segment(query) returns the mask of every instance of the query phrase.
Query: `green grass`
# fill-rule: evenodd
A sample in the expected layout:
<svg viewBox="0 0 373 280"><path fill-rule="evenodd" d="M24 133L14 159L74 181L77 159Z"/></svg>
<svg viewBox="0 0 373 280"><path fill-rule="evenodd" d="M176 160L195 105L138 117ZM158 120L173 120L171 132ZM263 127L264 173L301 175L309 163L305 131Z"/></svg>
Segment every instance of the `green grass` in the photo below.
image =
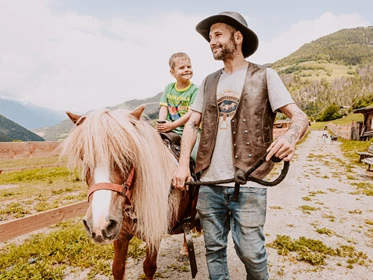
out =
<svg viewBox="0 0 373 280"><path fill-rule="evenodd" d="M320 130L324 129L325 125L328 125L331 121L333 124L342 125L351 125L352 121L356 122L357 121L363 121L363 115L361 114L350 114L342 118L336 120L324 122L315 122L311 123L311 129L316 130Z"/></svg>
<svg viewBox="0 0 373 280"><path fill-rule="evenodd" d="M55 157L37 158L32 158L14 159L0 160L0 169L9 169L13 168L30 167L46 165L52 165L59 164L63 167L66 163L66 159L61 159L61 161L60 161L58 156L53 156Z"/></svg>
<svg viewBox="0 0 373 280"><path fill-rule="evenodd" d="M368 182L360 182L358 183L352 183L351 185L356 187L357 191L351 194L363 194L367 196L373 196L373 184L372 184Z"/></svg>
<svg viewBox="0 0 373 280"><path fill-rule="evenodd" d="M341 150L343 153L344 157L348 158L349 160L355 164L357 164L359 160L360 156L356 153L358 152L367 151L372 141L360 141L350 140L340 139L341 143Z"/></svg>
<svg viewBox="0 0 373 280"><path fill-rule="evenodd" d="M77 223L73 221L70 221L59 224L60 229L47 235L40 234L35 235L28 239L21 245L13 244L9 244L0 249L0 279L63 279L64 271L68 267L78 268L80 271L87 268L90 270L87 279L93 279L97 275L111 275L111 266L110 262L113 257L113 245L95 245L89 238L83 228L82 223ZM129 256L136 259L144 257L145 253L145 248L143 242L135 238L131 242L129 249Z"/></svg>
<svg viewBox="0 0 373 280"><path fill-rule="evenodd" d="M278 71L282 71L288 68L294 67L293 68L295 71L292 73L296 75L303 79L316 80L320 80L324 78L330 81L343 76L347 77L352 76L356 71L356 66L349 66L332 63L325 61L307 61L291 65L284 66L277 69Z"/></svg>
<svg viewBox="0 0 373 280"><path fill-rule="evenodd" d="M28 183L48 182L52 182L55 180L64 180L67 178L71 177L71 172L67 168L63 167L49 167L47 168L39 168L8 172L5 173L0 176L0 184L20 184L25 183L30 184ZM75 174L75 180L79 180L77 174Z"/></svg>
<svg viewBox="0 0 373 280"><path fill-rule="evenodd" d="M306 262L312 265L325 265L325 259L331 256L337 256L347 258L346 262L346 266L351 265L351 263L356 263L360 265L365 265L365 260L368 258L366 254L362 252L357 252L354 247L350 246L343 245L335 249L327 246L320 240L310 239L303 236L296 240L292 240L290 236L281 235L277 235L276 239L271 243L266 246L268 247L276 249L279 255L287 256L292 253L296 253L296 260Z"/></svg>

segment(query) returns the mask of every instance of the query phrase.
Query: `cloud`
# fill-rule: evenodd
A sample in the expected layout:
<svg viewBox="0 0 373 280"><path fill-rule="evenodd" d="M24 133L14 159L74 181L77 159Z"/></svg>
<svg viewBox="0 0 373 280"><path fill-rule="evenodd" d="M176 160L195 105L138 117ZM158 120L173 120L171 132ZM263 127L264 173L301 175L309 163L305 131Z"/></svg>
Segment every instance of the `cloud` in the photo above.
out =
<svg viewBox="0 0 373 280"><path fill-rule="evenodd" d="M161 15L139 20L135 18L117 18L101 19L71 11L63 12L53 10L47 0L23 1L21 7L18 1L0 1L0 97L31 102L37 105L55 109L81 112L118 104L131 99L138 99L153 96L164 89L167 83L173 82L173 78L169 73L168 60L172 53L181 51L185 52L191 57L194 70L194 82L199 85L205 76L223 66L221 62L214 61L207 43L195 30L195 26L203 17L187 15L177 12L171 12ZM368 24L358 15L335 16L327 12L318 19L311 21L302 21L294 25L287 31L270 41L261 42L259 51L253 58L254 62L264 63L276 60L289 54L305 43L342 28L348 28Z"/></svg>
<svg viewBox="0 0 373 280"><path fill-rule="evenodd" d="M342 29L359 27L364 26L368 26L371 24L360 15L355 13L353 14L336 16L330 12L328 12L321 15L319 18L311 20L303 20L292 25L290 29L280 34L271 40L261 42L257 53L253 55L252 59L261 63L269 63L274 62L282 58L287 56L302 46L303 44L308 43L319 38L330 34Z"/></svg>

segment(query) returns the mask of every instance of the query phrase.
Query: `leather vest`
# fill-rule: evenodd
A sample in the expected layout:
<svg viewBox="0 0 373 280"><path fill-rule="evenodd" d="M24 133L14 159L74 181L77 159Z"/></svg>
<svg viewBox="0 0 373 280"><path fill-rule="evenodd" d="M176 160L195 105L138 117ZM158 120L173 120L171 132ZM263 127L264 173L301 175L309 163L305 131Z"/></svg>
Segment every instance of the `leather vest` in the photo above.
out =
<svg viewBox="0 0 373 280"><path fill-rule="evenodd" d="M246 172L254 164L265 155L267 149L273 140L273 125L276 113L273 113L269 102L267 87L266 67L249 63L243 89L236 113L231 120L231 130L233 147L227 147L227 149L232 148L234 166ZM207 168L210 164L215 145L219 122L219 114L217 100L217 86L222 70L219 70L207 76L205 80L204 105L203 109L201 137L196 162L196 172L199 172ZM260 179L266 176L273 168L273 161L267 161L251 175Z"/></svg>

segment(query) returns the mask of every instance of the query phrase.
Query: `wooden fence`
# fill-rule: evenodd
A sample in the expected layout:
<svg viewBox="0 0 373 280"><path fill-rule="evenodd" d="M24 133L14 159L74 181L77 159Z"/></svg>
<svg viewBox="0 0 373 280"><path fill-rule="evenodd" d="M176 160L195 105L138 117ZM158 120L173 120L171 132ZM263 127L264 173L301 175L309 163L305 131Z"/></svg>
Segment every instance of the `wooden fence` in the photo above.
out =
<svg viewBox="0 0 373 280"><path fill-rule="evenodd" d="M81 215L85 213L87 209L88 205L87 201L83 201L74 204L43 212L26 217L18 219L13 221L2 223L0 225L0 242L23 235L52 225L56 224L65 220L73 218Z"/></svg>
<svg viewBox="0 0 373 280"><path fill-rule="evenodd" d="M351 140L352 132L351 125L338 125L331 123L330 122L327 126L330 131L335 135L342 138L349 140Z"/></svg>
<svg viewBox="0 0 373 280"><path fill-rule="evenodd" d="M42 141L38 142L0 142L0 159L11 159L30 158L34 158L54 156L58 155L58 151L56 150L60 142L47 142Z"/></svg>

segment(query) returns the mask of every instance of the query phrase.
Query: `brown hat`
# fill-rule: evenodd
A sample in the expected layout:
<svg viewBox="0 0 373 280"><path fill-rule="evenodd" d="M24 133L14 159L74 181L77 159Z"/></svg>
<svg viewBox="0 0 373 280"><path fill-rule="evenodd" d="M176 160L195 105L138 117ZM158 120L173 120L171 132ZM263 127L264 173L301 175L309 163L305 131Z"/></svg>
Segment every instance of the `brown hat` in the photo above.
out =
<svg viewBox="0 0 373 280"><path fill-rule="evenodd" d="M243 16L238 13L234 12L223 12L221 13L207 18L198 23L196 27L196 31L200 33L208 42L210 42L209 35L211 26L216 23L224 23L236 28L242 33L243 37L242 51L244 58L248 57L253 54L257 50L258 46L258 38L256 34L252 30L248 28L247 23Z"/></svg>

